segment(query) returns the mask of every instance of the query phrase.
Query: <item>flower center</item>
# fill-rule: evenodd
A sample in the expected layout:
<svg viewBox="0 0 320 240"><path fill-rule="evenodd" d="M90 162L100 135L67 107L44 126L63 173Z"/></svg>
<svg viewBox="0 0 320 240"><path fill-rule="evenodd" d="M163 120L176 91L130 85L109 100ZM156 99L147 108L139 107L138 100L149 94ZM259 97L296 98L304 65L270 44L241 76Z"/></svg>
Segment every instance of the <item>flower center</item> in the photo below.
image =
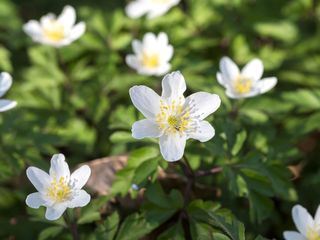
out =
<svg viewBox="0 0 320 240"><path fill-rule="evenodd" d="M320 236L317 230L315 229L309 228L307 232L307 239L310 240L320 240Z"/></svg>
<svg viewBox="0 0 320 240"><path fill-rule="evenodd" d="M67 200L70 199L71 195L71 188L68 181L63 177L59 177L61 178L57 181L57 180L55 177L54 179L47 190L47 196L52 200L55 202L62 202Z"/></svg>
<svg viewBox="0 0 320 240"><path fill-rule="evenodd" d="M47 25L43 27L43 31L46 38L52 41L57 42L63 39L65 35L64 32L64 27L62 24L55 20L51 20Z"/></svg>
<svg viewBox="0 0 320 240"><path fill-rule="evenodd" d="M160 112L157 116L156 118L156 122L158 123L160 129L164 130L165 134L183 133L183 132L195 130L193 123L193 121L190 116L190 110L187 108L183 108L183 102L181 97L178 101L173 101L169 104L168 104L162 100L160 102Z"/></svg>
<svg viewBox="0 0 320 240"><path fill-rule="evenodd" d="M234 83L234 89L237 93L241 94L245 94L251 91L252 85L252 80L246 77L239 75L236 79Z"/></svg>
<svg viewBox="0 0 320 240"><path fill-rule="evenodd" d="M154 68L158 66L159 64L159 55L157 54L148 54L144 53L143 55L142 62L145 67L150 68Z"/></svg>

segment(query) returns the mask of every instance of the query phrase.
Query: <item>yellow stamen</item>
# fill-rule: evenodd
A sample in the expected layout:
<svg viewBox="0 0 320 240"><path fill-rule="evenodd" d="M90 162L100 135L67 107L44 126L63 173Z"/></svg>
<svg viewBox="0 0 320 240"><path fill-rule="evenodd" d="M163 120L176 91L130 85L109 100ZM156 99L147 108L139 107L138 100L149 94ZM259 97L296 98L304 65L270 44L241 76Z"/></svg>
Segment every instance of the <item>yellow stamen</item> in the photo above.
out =
<svg viewBox="0 0 320 240"><path fill-rule="evenodd" d="M65 37L64 28L64 27L62 24L55 20L51 20L46 26L44 26L43 30L44 36L48 39L52 41L57 42L61 40Z"/></svg>
<svg viewBox="0 0 320 240"><path fill-rule="evenodd" d="M248 78L244 77L240 75L239 75L235 81L234 84L234 89L237 93L241 94L245 94L251 91L252 85L252 80Z"/></svg>
<svg viewBox="0 0 320 240"><path fill-rule="evenodd" d="M316 229L309 228L307 232L307 239L310 240L320 240L320 235Z"/></svg>
<svg viewBox="0 0 320 240"><path fill-rule="evenodd" d="M157 54L144 54L146 53L143 54L142 63L143 65L148 68L157 68L155 67L159 66L159 55Z"/></svg>
<svg viewBox="0 0 320 240"><path fill-rule="evenodd" d="M185 130L190 130L190 122L191 124L190 116L190 112L188 109L184 109L183 106L181 99L178 102L174 101L171 102L171 104L168 104L163 101L160 102L160 112L157 116L156 120L160 128L160 129L164 130L166 134L181 133L187 131Z"/></svg>
<svg viewBox="0 0 320 240"><path fill-rule="evenodd" d="M69 199L71 195L71 189L68 183L64 177L60 177L60 178L57 182L56 178L51 182L50 186L47 190L47 195L49 198L55 202L61 202L65 201Z"/></svg>

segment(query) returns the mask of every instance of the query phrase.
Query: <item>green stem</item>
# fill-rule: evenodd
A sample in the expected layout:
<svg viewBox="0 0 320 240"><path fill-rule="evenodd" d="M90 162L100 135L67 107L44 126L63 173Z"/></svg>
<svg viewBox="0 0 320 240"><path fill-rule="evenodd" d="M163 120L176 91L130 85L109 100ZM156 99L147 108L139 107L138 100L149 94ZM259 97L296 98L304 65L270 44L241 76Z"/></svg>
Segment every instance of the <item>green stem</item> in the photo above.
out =
<svg viewBox="0 0 320 240"><path fill-rule="evenodd" d="M242 99L238 99L236 100L232 100L232 108L229 114L232 120L233 118L233 120L237 119L238 115L239 115L239 111L242 105L244 100Z"/></svg>
<svg viewBox="0 0 320 240"><path fill-rule="evenodd" d="M73 240L80 240L80 238L78 232L78 227L76 221L76 220L74 217L72 220L67 210L64 215L64 219L71 233Z"/></svg>
<svg viewBox="0 0 320 240"><path fill-rule="evenodd" d="M193 170L191 166L187 157L186 156L185 154L182 159L183 159L186 167L187 172L188 171L187 175L189 175L186 177L194 177L194 175L195 175Z"/></svg>

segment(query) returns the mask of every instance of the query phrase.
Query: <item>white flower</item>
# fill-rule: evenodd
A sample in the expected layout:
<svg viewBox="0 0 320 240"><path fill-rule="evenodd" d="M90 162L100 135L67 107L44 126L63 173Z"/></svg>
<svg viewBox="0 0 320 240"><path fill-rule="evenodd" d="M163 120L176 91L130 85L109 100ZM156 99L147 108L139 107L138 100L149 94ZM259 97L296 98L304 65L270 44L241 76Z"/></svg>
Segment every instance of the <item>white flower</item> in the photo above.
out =
<svg viewBox="0 0 320 240"><path fill-rule="evenodd" d="M0 72L0 97L2 97L10 88L12 84L12 78L10 74L6 72L2 72L1 74ZM4 99L0 99L0 112L3 112L9 110L13 108L17 105L16 101L13 101Z"/></svg>
<svg viewBox="0 0 320 240"><path fill-rule="evenodd" d="M131 18L138 18L147 13L147 17L150 19L163 15L172 7L176 5L181 1L179 0L134 0L128 4L125 10L127 15Z"/></svg>
<svg viewBox="0 0 320 240"><path fill-rule="evenodd" d="M173 55L173 48L168 42L168 38L167 34L162 32L157 36L152 33L146 33L143 38L142 42L138 40L133 40L132 45L134 55L132 54L126 56L126 63L132 68L136 70L139 74L146 75L162 75L166 73L170 70L171 66L169 62Z"/></svg>
<svg viewBox="0 0 320 240"><path fill-rule="evenodd" d="M89 179L91 172L89 166L85 165L76 170L70 176L70 171L63 154L54 154L51 160L51 166L48 174L39 168L33 167L29 167L26 172L28 178L37 190L38 192L29 194L26 199L26 204L32 208L38 208L41 206L47 207L45 217L49 220L55 220L61 217L66 208L82 207L86 205L90 202L90 195L85 191L81 189Z"/></svg>
<svg viewBox="0 0 320 240"><path fill-rule="evenodd" d="M40 22L35 20L31 20L25 24L24 23L23 29L33 40L33 41L41 43L46 45L50 45L56 47L60 47L68 45L72 42L78 39L85 31L85 23L81 22L75 25L76 17L75 9L71 6L65 6L60 16L56 17L54 14L50 13L40 18Z"/></svg>
<svg viewBox="0 0 320 240"><path fill-rule="evenodd" d="M162 81L162 95L160 96L151 89L145 86L134 86L128 91L134 106L147 118L136 122L132 125L132 136L137 139L141 139L147 137L160 138L160 150L165 160L170 161L177 161L183 157L186 140L190 138L196 139L202 142L210 140L215 134L215 131L208 121L203 121L207 116L216 111L220 105L221 101L218 95L204 92L198 92L193 94L186 98L182 95L186 90L186 84L183 75L179 72L174 72L165 76Z"/></svg>
<svg viewBox="0 0 320 240"><path fill-rule="evenodd" d="M272 77L260 79L263 73L263 65L262 61L258 59L254 59L247 64L242 70L241 72L234 62L228 57L223 57L220 61L220 72L217 73L217 79L220 84L226 88L226 95L229 97L234 99L252 97L267 92L275 86L277 82L277 77Z"/></svg>
<svg viewBox="0 0 320 240"><path fill-rule="evenodd" d="M295 231L285 231L284 234L284 238L287 240L319 240L320 238L320 208L319 206L317 210L314 219L312 217L305 208L299 205L295 205L292 210L292 215L295 225L299 232Z"/></svg>

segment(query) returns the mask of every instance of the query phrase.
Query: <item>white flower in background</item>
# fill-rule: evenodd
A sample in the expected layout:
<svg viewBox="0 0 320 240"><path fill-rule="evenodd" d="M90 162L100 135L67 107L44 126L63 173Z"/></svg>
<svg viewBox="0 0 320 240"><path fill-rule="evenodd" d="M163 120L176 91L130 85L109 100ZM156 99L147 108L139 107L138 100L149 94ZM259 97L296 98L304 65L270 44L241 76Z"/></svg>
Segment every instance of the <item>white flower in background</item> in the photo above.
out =
<svg viewBox="0 0 320 240"><path fill-rule="evenodd" d="M85 191L81 189L89 179L91 172L90 168L86 165L82 166L71 174L67 163L63 154L54 154L51 160L51 166L48 174L39 168L33 167L29 167L26 172L28 178L37 190L37 192L28 195L26 199L26 204L32 208L38 208L42 206L47 207L45 217L49 220L55 220L61 217L61 216L67 208L83 207L90 202L90 195Z"/></svg>
<svg viewBox="0 0 320 240"><path fill-rule="evenodd" d="M215 130L208 121L203 121L206 117L217 110L220 105L221 101L218 95L204 92L198 92L193 94L186 98L182 95L186 90L186 84L183 75L179 72L173 72L165 76L162 81L162 95L160 96L151 89L145 86L134 86L128 91L134 106L147 118L136 122L132 125L132 136L137 139L141 139L147 137L159 138L160 150L165 160L170 161L176 161L182 158L185 148L186 140L190 138L205 142L209 140L215 135Z"/></svg>
<svg viewBox="0 0 320 240"><path fill-rule="evenodd" d="M6 72L2 72L1 74L0 72L0 97L2 97L10 88L12 84L12 78L10 74ZM0 112L3 112L9 110L13 108L17 105L17 102L15 101L8 100L4 99L0 99Z"/></svg>
<svg viewBox="0 0 320 240"><path fill-rule="evenodd" d="M23 29L33 40L33 41L52 46L56 47L60 47L68 45L82 36L85 31L85 23L81 22L75 25L76 17L75 9L71 6L65 6L60 16L56 17L54 14L50 13L42 17L41 17L40 21L32 20L23 25Z"/></svg>
<svg viewBox="0 0 320 240"><path fill-rule="evenodd" d="M240 71L236 64L228 57L223 57L220 61L220 72L217 73L217 79L220 84L226 88L226 95L231 98L235 99L252 97L257 95L262 94L272 89L276 85L277 81L277 77L272 77L261 79L263 72L263 64L261 60L257 59L252 60Z"/></svg>
<svg viewBox="0 0 320 240"><path fill-rule="evenodd" d="M163 15L171 8L176 5L181 1L179 0L134 0L128 4L125 10L127 15L131 18L138 18L147 13L147 17L150 19Z"/></svg>
<svg viewBox="0 0 320 240"><path fill-rule="evenodd" d="M132 45L134 55L132 54L126 56L126 63L132 68L136 70L139 74L146 75L157 75L157 76L165 74L170 70L171 66L169 62L173 55L173 48L168 42L168 37L166 33L161 33L157 36L152 33L146 33L143 38L142 42L138 40L133 40Z"/></svg>
<svg viewBox="0 0 320 240"><path fill-rule="evenodd" d="M312 217L305 208L299 205L295 205L292 210L292 215L295 225L299 232L295 231L285 231L283 235L284 235L285 240L320 240L320 208L319 206L317 210L314 218L312 218Z"/></svg>

